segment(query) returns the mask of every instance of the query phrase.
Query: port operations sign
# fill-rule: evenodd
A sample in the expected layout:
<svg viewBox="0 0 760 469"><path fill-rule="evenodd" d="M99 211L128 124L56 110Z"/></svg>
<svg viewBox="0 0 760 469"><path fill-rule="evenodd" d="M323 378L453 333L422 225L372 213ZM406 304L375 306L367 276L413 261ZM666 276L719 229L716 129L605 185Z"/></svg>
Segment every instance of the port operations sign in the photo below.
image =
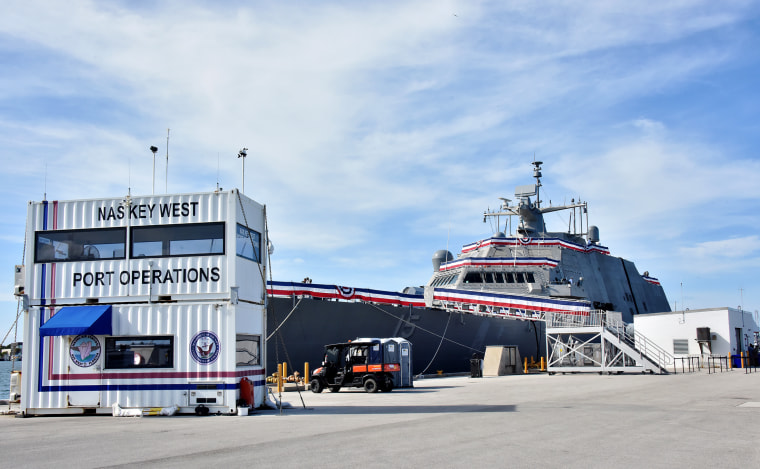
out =
<svg viewBox="0 0 760 469"><path fill-rule="evenodd" d="M30 204L28 243L36 248L29 263L34 266L34 285L27 285L27 292L38 298L76 298L190 294L204 295L228 292L230 283L228 266L236 258L237 224L247 224L251 232L259 236L264 232L263 207L249 199L241 200L232 192L227 192L71 201L48 201ZM242 215L245 203L245 220Z"/></svg>

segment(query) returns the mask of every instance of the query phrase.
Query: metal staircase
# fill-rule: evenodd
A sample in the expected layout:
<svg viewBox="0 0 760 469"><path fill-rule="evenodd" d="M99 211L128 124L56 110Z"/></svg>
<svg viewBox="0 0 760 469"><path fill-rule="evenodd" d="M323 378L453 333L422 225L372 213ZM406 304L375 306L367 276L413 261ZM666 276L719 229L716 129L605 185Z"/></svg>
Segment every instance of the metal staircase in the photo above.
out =
<svg viewBox="0 0 760 469"><path fill-rule="evenodd" d="M548 358L548 370L550 374L558 372L590 372L609 373L634 372L667 373L667 367L673 364L673 356L639 333L628 334L619 312L591 311L587 313L558 313L554 312L545 314Z"/></svg>
<svg viewBox="0 0 760 469"><path fill-rule="evenodd" d="M590 310L587 302L560 302L554 299L446 289L425 288L426 304L452 312L499 317L516 320L539 321L546 323L546 346L549 372L635 372L668 373L667 368L674 365L673 356L639 333L629 334L619 312ZM570 306L573 310L559 310Z"/></svg>

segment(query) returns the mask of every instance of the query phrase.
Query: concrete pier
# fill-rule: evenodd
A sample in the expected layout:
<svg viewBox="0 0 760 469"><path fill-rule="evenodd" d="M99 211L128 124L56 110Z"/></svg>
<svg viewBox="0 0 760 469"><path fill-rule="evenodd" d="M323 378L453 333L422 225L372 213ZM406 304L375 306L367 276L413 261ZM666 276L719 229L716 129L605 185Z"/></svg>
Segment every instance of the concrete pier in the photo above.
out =
<svg viewBox="0 0 760 469"><path fill-rule="evenodd" d="M101 416L15 418L0 415L4 465L11 467L103 467L110 466L189 467L221 467L236 463L289 467L295 464L316 467L535 467L539 464L546 467L754 467L760 459L760 373L745 374L743 369L714 374L703 372L681 375L554 375L538 374L480 378L458 377L416 380L414 388L374 394L351 389L335 393L302 393L305 409L297 392L282 393L283 399L292 408L253 412L248 416L192 416L124 418Z"/></svg>

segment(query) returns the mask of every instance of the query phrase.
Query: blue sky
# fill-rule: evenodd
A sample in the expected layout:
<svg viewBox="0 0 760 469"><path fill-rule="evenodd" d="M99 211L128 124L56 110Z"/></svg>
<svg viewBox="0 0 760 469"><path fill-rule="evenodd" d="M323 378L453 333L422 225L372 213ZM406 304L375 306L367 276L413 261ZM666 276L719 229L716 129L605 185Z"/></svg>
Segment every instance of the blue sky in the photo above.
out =
<svg viewBox="0 0 760 469"><path fill-rule="evenodd" d="M482 222L482 211L513 195L515 185L530 184L533 155L544 162L543 199L558 203L579 197L589 202L589 221L600 228L602 244L661 280L672 306L760 308L758 285L760 189L760 4L756 1L679 1L659 3L594 1L214 2L123 2L6 0L0 4L0 211L0 333L4 334L14 319L13 266L21 262L27 201L105 197L152 192L152 144L165 153L167 128L171 128L168 179L160 157L156 177L156 192L194 192L242 186L239 149L247 146L246 194L267 206L273 244L273 278L397 290L429 280L432 253L445 247L457 254L462 245L490 236L493 228ZM549 229L562 230L568 219L555 215L548 218Z"/></svg>

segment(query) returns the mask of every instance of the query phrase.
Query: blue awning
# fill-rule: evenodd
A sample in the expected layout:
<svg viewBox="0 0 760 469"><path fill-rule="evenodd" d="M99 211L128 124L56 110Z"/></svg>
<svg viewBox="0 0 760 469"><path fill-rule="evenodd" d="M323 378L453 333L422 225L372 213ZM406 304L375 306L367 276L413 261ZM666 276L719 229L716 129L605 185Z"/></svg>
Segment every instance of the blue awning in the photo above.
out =
<svg viewBox="0 0 760 469"><path fill-rule="evenodd" d="M91 335L112 335L112 305L93 305L91 306L71 306L62 308L50 319L45 324L40 327L40 337L49 336L80 335L86 334Z"/></svg>

